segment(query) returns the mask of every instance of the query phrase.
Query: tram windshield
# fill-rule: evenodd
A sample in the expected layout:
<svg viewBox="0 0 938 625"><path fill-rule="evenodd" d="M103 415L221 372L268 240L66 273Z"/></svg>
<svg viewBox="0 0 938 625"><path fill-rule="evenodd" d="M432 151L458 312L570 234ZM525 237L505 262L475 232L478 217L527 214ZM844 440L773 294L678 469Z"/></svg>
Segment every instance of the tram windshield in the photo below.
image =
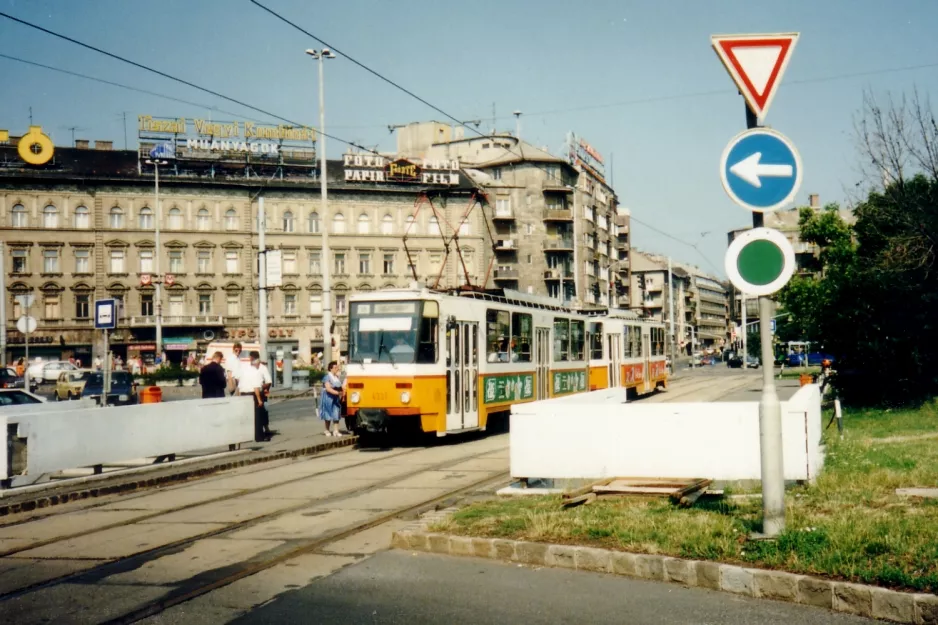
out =
<svg viewBox="0 0 938 625"><path fill-rule="evenodd" d="M363 364L376 363L406 364L419 363L436 363L436 340L439 304L434 301L416 301L377 302L352 302L349 324L350 361Z"/></svg>

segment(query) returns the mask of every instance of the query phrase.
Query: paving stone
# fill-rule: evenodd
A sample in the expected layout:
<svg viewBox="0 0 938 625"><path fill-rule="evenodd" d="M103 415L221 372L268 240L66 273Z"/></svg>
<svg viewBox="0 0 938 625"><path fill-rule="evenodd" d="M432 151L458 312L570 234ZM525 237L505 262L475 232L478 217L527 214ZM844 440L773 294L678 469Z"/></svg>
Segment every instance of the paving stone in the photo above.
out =
<svg viewBox="0 0 938 625"><path fill-rule="evenodd" d="M914 622L917 625L938 625L938 596L927 594L914 594Z"/></svg>
<svg viewBox="0 0 938 625"><path fill-rule="evenodd" d="M657 581L665 581L664 559L662 556L642 554L636 554L636 570L637 576L646 579Z"/></svg>
<svg viewBox="0 0 938 625"><path fill-rule="evenodd" d="M608 572L610 569L610 552L605 549L582 547L575 548L575 561L577 569L600 572Z"/></svg>
<svg viewBox="0 0 938 625"><path fill-rule="evenodd" d="M539 566L545 566L547 562L548 545L540 543L526 542L519 541L516 546L516 554L515 559L521 563Z"/></svg>
<svg viewBox="0 0 938 625"><path fill-rule="evenodd" d="M429 550L434 553L443 554L450 554L450 538L448 535L432 533L428 535Z"/></svg>
<svg viewBox="0 0 938 625"><path fill-rule="evenodd" d="M502 539L495 539L494 544L495 554L497 559L510 560L514 560L516 551L517 541Z"/></svg>
<svg viewBox="0 0 938 625"><path fill-rule="evenodd" d="M825 580L809 577L802 577L798 582L798 597L797 601L802 604L829 609L833 609L833 589L832 582Z"/></svg>
<svg viewBox="0 0 938 625"><path fill-rule="evenodd" d="M416 551L429 552L429 543L427 533L421 531L411 533L408 542L410 550L411 549Z"/></svg>
<svg viewBox="0 0 938 625"><path fill-rule="evenodd" d="M471 538L473 555L484 558L493 559L496 557L496 553L493 540L485 538Z"/></svg>
<svg viewBox="0 0 938 625"><path fill-rule="evenodd" d="M576 554L577 550L574 546L560 545L551 545L548 550L548 563L553 566L572 569L576 568Z"/></svg>
<svg viewBox="0 0 938 625"><path fill-rule="evenodd" d="M321 549L325 553L344 555L370 555L389 548L391 544L391 537L406 525L405 520L393 519L386 522L330 543Z"/></svg>
<svg viewBox="0 0 938 625"><path fill-rule="evenodd" d="M678 558L664 557L665 576L665 580L678 583L688 586L697 586L696 571L694 565L694 561Z"/></svg>
<svg viewBox="0 0 938 625"><path fill-rule="evenodd" d="M722 590L733 593L749 596L753 595L753 576L752 571L735 565L720 565L720 577Z"/></svg>
<svg viewBox="0 0 938 625"><path fill-rule="evenodd" d="M872 601L870 588L863 585L839 582L833 582L833 589L834 594L833 601L833 609L836 611L865 616L872 616Z"/></svg>
<svg viewBox="0 0 938 625"><path fill-rule="evenodd" d="M872 618L903 623L912 623L914 618L915 604L913 595L894 591L882 588L875 588L871 590L872 604Z"/></svg>
<svg viewBox="0 0 938 625"><path fill-rule="evenodd" d="M408 531L397 531L392 534L391 547L397 549L410 549L410 538L412 533Z"/></svg>
<svg viewBox="0 0 938 625"><path fill-rule="evenodd" d="M450 551L451 555L469 556L473 555L473 550L471 540L470 538L461 536L450 536Z"/></svg>
<svg viewBox="0 0 938 625"><path fill-rule="evenodd" d="M611 554L610 562L611 570L614 574L624 575L632 577L638 577L637 560L636 554L625 552L620 552L616 551Z"/></svg>
<svg viewBox="0 0 938 625"><path fill-rule="evenodd" d="M755 597L789 601L796 601L798 594L798 583L800 576L788 573L776 571L753 570L753 592Z"/></svg>
<svg viewBox="0 0 938 625"><path fill-rule="evenodd" d="M713 562L696 561L695 564L697 586L712 590L720 590L720 567L719 563Z"/></svg>

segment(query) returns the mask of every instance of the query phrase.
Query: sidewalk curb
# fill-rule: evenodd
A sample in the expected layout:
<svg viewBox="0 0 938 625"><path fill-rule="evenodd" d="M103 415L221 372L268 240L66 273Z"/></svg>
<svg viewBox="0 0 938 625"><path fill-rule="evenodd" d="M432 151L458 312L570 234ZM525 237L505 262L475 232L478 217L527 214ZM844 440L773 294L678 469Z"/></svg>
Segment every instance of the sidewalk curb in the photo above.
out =
<svg viewBox="0 0 938 625"><path fill-rule="evenodd" d="M203 463L176 470L171 465L165 466L153 465L156 471L163 469L167 472L148 478L139 478L133 475L123 475L118 474L103 476L101 485L81 484L70 489L68 484L63 484L58 488L51 488L54 492L7 503L0 503L0 517L42 509L74 501L168 485L217 473L267 462L317 454L334 449L351 446L358 440L358 436L349 436L333 441L329 441L296 449L266 453L261 452L241 458L218 463L207 460Z"/></svg>
<svg viewBox="0 0 938 625"><path fill-rule="evenodd" d="M938 595L900 592L879 587L830 580L799 574L771 570L755 569L712 561L690 560L668 556L632 553L599 548L511 540L459 536L429 532L428 528L450 516L458 507L428 513L413 523L392 534L392 548L456 556L471 556L537 566L590 571L619 575L659 582L671 582L750 597L776 600L823 608L836 612L901 623L920 625L938 624Z"/></svg>

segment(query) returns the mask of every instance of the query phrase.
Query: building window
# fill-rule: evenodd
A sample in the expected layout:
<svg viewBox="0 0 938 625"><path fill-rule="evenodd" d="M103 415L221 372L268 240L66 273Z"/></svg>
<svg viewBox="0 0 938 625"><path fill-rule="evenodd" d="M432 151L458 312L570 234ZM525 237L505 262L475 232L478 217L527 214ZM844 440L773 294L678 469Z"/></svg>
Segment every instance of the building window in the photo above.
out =
<svg viewBox="0 0 938 625"><path fill-rule="evenodd" d="M172 230L181 230L183 227L183 220L182 211L178 208L171 208L168 213L168 228Z"/></svg>
<svg viewBox="0 0 938 625"><path fill-rule="evenodd" d="M419 228L416 223L415 215L408 215L405 220L405 234L415 234L415 235L419 233Z"/></svg>
<svg viewBox="0 0 938 625"><path fill-rule="evenodd" d="M318 212L313 211L308 214L308 232L312 234L316 234L320 233L320 218Z"/></svg>
<svg viewBox="0 0 938 625"><path fill-rule="evenodd" d="M181 294L169 294L169 315L172 317L180 317L184 315L184 296Z"/></svg>
<svg viewBox="0 0 938 625"><path fill-rule="evenodd" d="M339 294L335 296L335 309L336 315L342 316L347 315L347 296L343 294Z"/></svg>
<svg viewBox="0 0 938 625"><path fill-rule="evenodd" d="M226 296L226 312L228 317L239 317L241 313L240 300L240 295L237 293L228 293Z"/></svg>
<svg viewBox="0 0 938 625"><path fill-rule="evenodd" d="M203 208L198 210L197 217L197 229L200 231L206 231L210 230L210 217L208 209Z"/></svg>
<svg viewBox="0 0 938 625"><path fill-rule="evenodd" d="M284 293L284 316L297 316L297 297L295 293Z"/></svg>
<svg viewBox="0 0 938 625"><path fill-rule="evenodd" d="M469 220L468 216L464 216L460 224L459 229L459 235L470 235L470 227Z"/></svg>
<svg viewBox="0 0 938 625"><path fill-rule="evenodd" d="M154 217L152 209L144 207L139 210L138 218L139 228L142 230L149 230L154 229Z"/></svg>
<svg viewBox="0 0 938 625"><path fill-rule="evenodd" d="M491 171L492 178L495 180L501 180L502 178L502 169L500 168L493 168Z"/></svg>
<svg viewBox="0 0 938 625"><path fill-rule="evenodd" d="M60 296L56 294L54 295L46 295L44 301L44 319L49 320L56 320L61 318L60 311Z"/></svg>
<svg viewBox="0 0 938 625"><path fill-rule="evenodd" d="M109 255L109 273L114 274L120 274L125 272L124 266L125 254L124 250L120 249L121 250L110 250Z"/></svg>
<svg viewBox="0 0 938 625"><path fill-rule="evenodd" d="M286 233L293 233L295 230L295 226L294 217L292 211L287 210L283 214L282 222L283 224L283 231Z"/></svg>
<svg viewBox="0 0 938 625"><path fill-rule="evenodd" d="M495 217L511 217L511 203L510 198L496 198L495 211Z"/></svg>
<svg viewBox="0 0 938 625"><path fill-rule="evenodd" d="M74 220L75 228L80 229L86 229L90 228L90 216L89 209L85 206L82 205L75 208L74 215Z"/></svg>
<svg viewBox="0 0 938 625"><path fill-rule="evenodd" d="M208 293L200 293L198 296L199 315L208 315L212 314L212 295Z"/></svg>
<svg viewBox="0 0 938 625"><path fill-rule="evenodd" d="M385 235L389 235L393 234L393 219L391 215L386 215L382 218L381 229L381 234Z"/></svg>
<svg viewBox="0 0 938 625"><path fill-rule="evenodd" d="M52 205L48 205L43 210L43 228L48 229L54 229L58 227L58 209Z"/></svg>
<svg viewBox="0 0 938 625"><path fill-rule="evenodd" d="M392 253L385 253L383 256L383 274L388 275L393 275L394 273L395 255Z"/></svg>
<svg viewBox="0 0 938 625"><path fill-rule="evenodd" d="M21 249L14 249L12 252L12 273L17 274L24 274L28 273L28 251ZM1 275L0 279L2 279Z"/></svg>
<svg viewBox="0 0 938 625"><path fill-rule="evenodd" d="M358 234L369 234L370 230L370 219L367 214L362 213L358 220Z"/></svg>
<svg viewBox="0 0 938 625"><path fill-rule="evenodd" d="M346 274L346 253L334 253L334 274Z"/></svg>
<svg viewBox="0 0 938 625"><path fill-rule="evenodd" d="M109 227L112 229L119 229L123 228L123 220L124 216L123 211L119 206L115 206L110 209L109 218Z"/></svg>
<svg viewBox="0 0 938 625"><path fill-rule="evenodd" d="M237 218L237 212L233 208L226 211L224 220L225 224L225 229L228 231L233 231L238 229Z"/></svg>
<svg viewBox="0 0 938 625"><path fill-rule="evenodd" d="M12 312L12 319L17 319L24 315L24 309L19 300L16 293L11 296Z"/></svg>
<svg viewBox="0 0 938 625"><path fill-rule="evenodd" d="M333 219L333 233L338 234L344 234L346 230L344 216L341 214L336 214Z"/></svg>
<svg viewBox="0 0 938 625"><path fill-rule="evenodd" d="M239 273L238 260L238 252L230 250L225 252L225 272L229 274L235 274Z"/></svg>
<svg viewBox="0 0 938 625"><path fill-rule="evenodd" d="M297 259L297 252L294 250L284 250L282 253L282 273L287 275L298 274Z"/></svg>
<svg viewBox="0 0 938 625"><path fill-rule="evenodd" d="M321 253L318 251L311 251L309 254L309 275L322 275L321 264Z"/></svg>
<svg viewBox="0 0 938 625"><path fill-rule="evenodd" d="M211 251L207 250L198 250L197 255L197 273L204 274L208 274L212 273L211 260Z"/></svg>
<svg viewBox="0 0 938 625"><path fill-rule="evenodd" d="M440 224L438 218L435 216L430 216L428 224L428 231L430 235L437 235L441 234Z"/></svg>
<svg viewBox="0 0 938 625"><path fill-rule="evenodd" d="M59 250L55 249L46 249L42 251L43 259L43 273L49 274L60 273L59 256Z"/></svg>
<svg viewBox="0 0 938 625"><path fill-rule="evenodd" d="M309 313L311 316L320 315L322 314L322 295L318 293L314 294L309 294Z"/></svg>
<svg viewBox="0 0 938 625"><path fill-rule="evenodd" d="M172 273L182 273L184 269L183 258L183 254L182 250L170 250L169 255L169 271Z"/></svg>
<svg viewBox="0 0 938 625"><path fill-rule="evenodd" d="M80 274L91 274L90 261L91 252L90 249L76 249L74 253L75 257L75 273Z"/></svg>
<svg viewBox="0 0 938 625"><path fill-rule="evenodd" d="M75 319L86 319L90 317L90 294L76 294L75 299Z"/></svg>
<svg viewBox="0 0 938 625"><path fill-rule="evenodd" d="M442 253L436 252L431 252L429 255L429 260L430 268L431 272L435 273L439 272L442 267L442 260L443 256Z"/></svg>
<svg viewBox="0 0 938 625"><path fill-rule="evenodd" d="M26 209L22 204L17 204L12 207L11 218L11 225L15 228L25 228L28 224L28 217Z"/></svg>
<svg viewBox="0 0 938 625"><path fill-rule="evenodd" d="M154 316L154 297L152 293L142 293L140 296L140 302L141 314L144 316Z"/></svg>
<svg viewBox="0 0 938 625"><path fill-rule="evenodd" d="M371 273L370 258L370 253L363 252L359 254L359 274L363 274L367 275Z"/></svg>
<svg viewBox="0 0 938 625"><path fill-rule="evenodd" d="M154 262L154 250L150 249L145 249L140 251L139 255L140 261L140 273L153 273L155 269Z"/></svg>

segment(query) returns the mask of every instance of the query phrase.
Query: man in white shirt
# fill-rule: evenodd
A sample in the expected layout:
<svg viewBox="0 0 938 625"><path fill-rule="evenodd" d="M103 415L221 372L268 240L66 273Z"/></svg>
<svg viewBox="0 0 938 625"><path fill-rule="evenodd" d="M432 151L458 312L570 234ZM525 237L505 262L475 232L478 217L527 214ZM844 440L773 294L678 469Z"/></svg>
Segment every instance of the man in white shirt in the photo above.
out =
<svg viewBox="0 0 938 625"><path fill-rule="evenodd" d="M233 395L238 394L238 380L242 365L240 358L242 350L242 346L240 342L236 342L232 348L233 356L225 359L224 366L225 367L228 381L228 387Z"/></svg>
<svg viewBox="0 0 938 625"><path fill-rule="evenodd" d="M254 350L250 354L250 363L243 366L238 375L238 394L242 396L252 396L254 403L255 442L260 442L267 439L262 429L263 417L263 402L262 391L264 383L262 374L259 369L260 361L260 354Z"/></svg>

